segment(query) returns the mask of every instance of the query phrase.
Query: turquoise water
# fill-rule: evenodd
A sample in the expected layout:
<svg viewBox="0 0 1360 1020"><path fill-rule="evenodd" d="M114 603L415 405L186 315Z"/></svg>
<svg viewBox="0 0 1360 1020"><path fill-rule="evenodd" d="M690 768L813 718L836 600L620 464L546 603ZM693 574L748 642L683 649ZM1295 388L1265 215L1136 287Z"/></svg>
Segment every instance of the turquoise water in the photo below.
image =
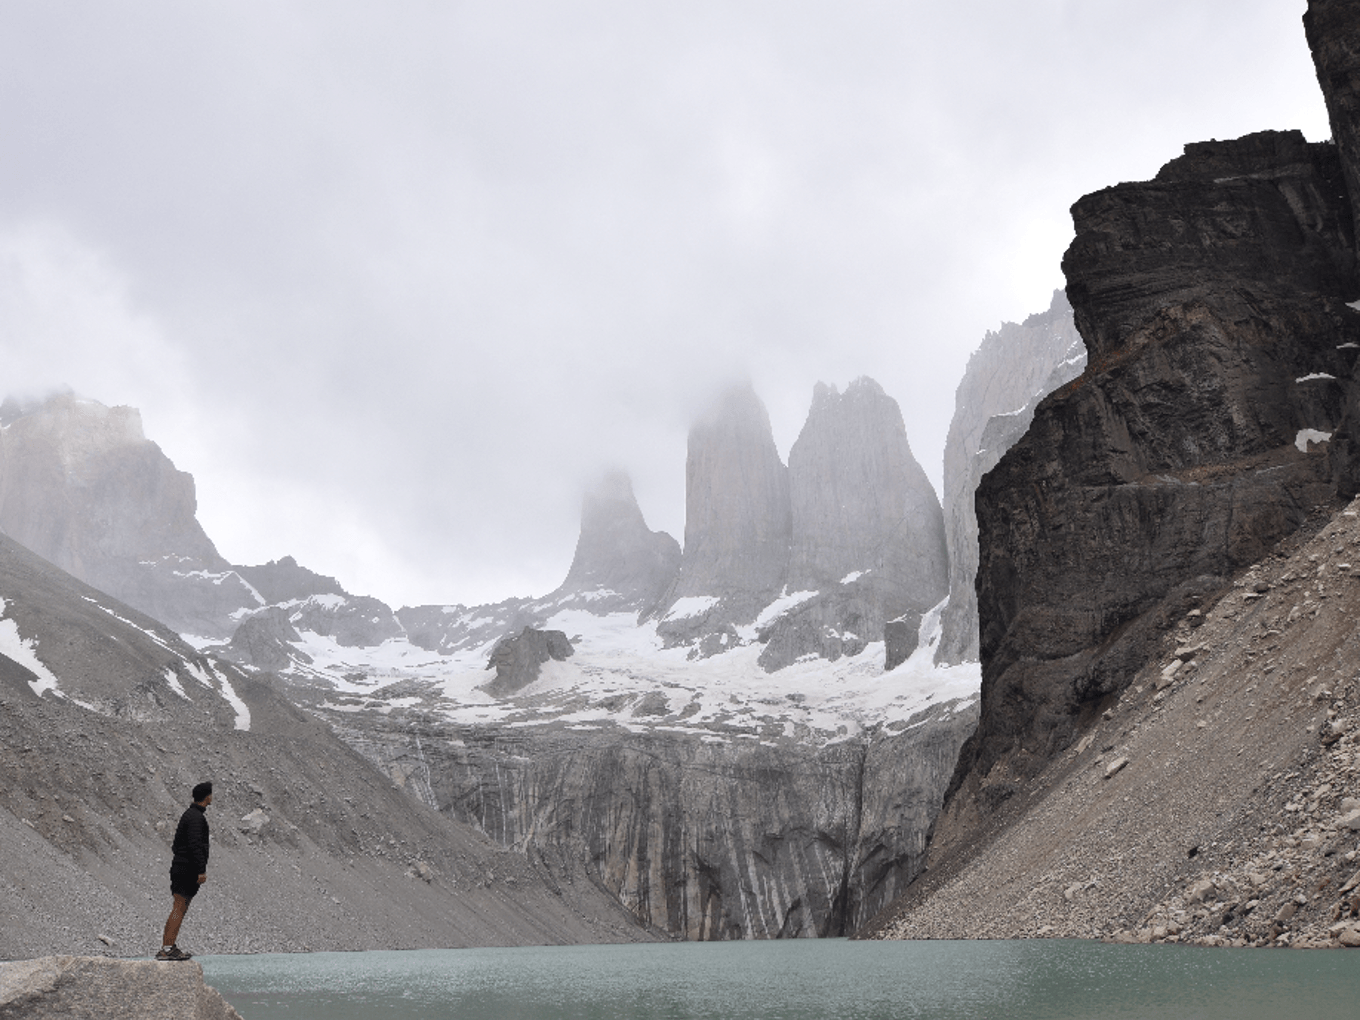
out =
<svg viewBox="0 0 1360 1020"><path fill-rule="evenodd" d="M501 1020L813 1020L1156 1020L1276 1020L1360 1019L1360 951L1227 950L1166 946L1128 946L1057 940L970 942L853 942L842 940L788 941L201 957L205 974L247 1020L404 1020L494 1018Z"/></svg>

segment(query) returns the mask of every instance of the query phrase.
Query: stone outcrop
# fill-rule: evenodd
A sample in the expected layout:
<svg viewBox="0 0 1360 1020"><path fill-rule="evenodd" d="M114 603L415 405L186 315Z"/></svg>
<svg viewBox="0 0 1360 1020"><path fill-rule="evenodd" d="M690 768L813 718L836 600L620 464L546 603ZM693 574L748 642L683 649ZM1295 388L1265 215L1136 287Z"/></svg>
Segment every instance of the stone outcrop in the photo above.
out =
<svg viewBox="0 0 1360 1020"><path fill-rule="evenodd" d="M1229 574L1260 559L1334 495L1325 446L1298 442L1305 429L1333 433L1343 407L1336 379L1350 375L1360 316L1345 304L1356 297L1351 225L1335 146L1307 143L1298 132L1265 132L1234 141L1192 144L1147 184L1123 184L1085 197L1073 207L1077 235L1063 262L1077 323L1091 355L1086 372L1040 404L1029 432L982 481L977 497L980 555L978 579L983 685L982 721L960 760L959 793L994 806L1014 792L1016 784L1072 741L1082 714L1123 689L1167 624L1221 588Z"/></svg>
<svg viewBox="0 0 1360 1020"><path fill-rule="evenodd" d="M259 606L262 600L218 553L197 522L193 477L177 469L155 443L144 438L139 412L129 407L110 407L61 393L33 406L6 400L0 414L0 528L22 544L80 579L138 608L180 632L221 638L231 634L231 612Z"/></svg>
<svg viewBox="0 0 1360 1020"><path fill-rule="evenodd" d="M782 590L787 570L791 527L788 472L776 449L767 410L749 385L730 388L689 433L686 473L686 521L683 554L678 575L662 602L659 631L669 644L689 643L701 635L728 634L732 624L748 623Z"/></svg>
<svg viewBox="0 0 1360 1020"><path fill-rule="evenodd" d="M266 603L273 604L304 600L312 596L321 595L349 596L335 578L322 575L299 565L293 557L285 556L278 560L255 566L238 566L233 569L258 592Z"/></svg>
<svg viewBox="0 0 1360 1020"><path fill-rule="evenodd" d="M562 586L546 599L550 602L585 599L599 610L650 608L674 582L682 558L679 544L668 533L650 531L636 501L628 474L613 471L600 479L583 497L580 532L572 564Z"/></svg>
<svg viewBox="0 0 1360 1020"><path fill-rule="evenodd" d="M396 615L410 641L418 647L447 654L480 647L528 627L540 629L556 614L566 610L582 610L598 616L618 612L647 612L674 583L681 557L680 545L668 534L649 530L634 496L630 478L623 472L610 472L597 481L583 497L580 532L572 564L561 586L540 598L512 598L493 605L474 606L450 605L403 607Z"/></svg>
<svg viewBox="0 0 1360 1020"><path fill-rule="evenodd" d="M294 660L309 664L312 658L294 647L303 640L290 621L288 611L280 606L270 606L246 619L238 626L227 646L220 651L223 656L241 664L271 671L286 669Z"/></svg>
<svg viewBox="0 0 1360 1020"><path fill-rule="evenodd" d="M1317 76L1327 107L1334 140L1339 149L1346 187L1351 199L1354 233L1360 237L1360 23L1351 4L1345 0L1310 0L1303 21L1307 39L1312 52Z"/></svg>
<svg viewBox="0 0 1360 1020"><path fill-rule="evenodd" d="M217 992L206 984L201 967L195 961L170 965L149 961L112 960L95 957L52 956L0 964L0 1020L66 1020L73 1017L117 1017L121 1020L240 1020L240 1014Z"/></svg>
<svg viewBox="0 0 1360 1020"><path fill-rule="evenodd" d="M765 409L748 386L729 391L710 414L691 430L687 471L686 540L678 578L651 613L666 646L688 645L695 657L709 657L755 640L765 644L760 663L771 672L807 657L833 659L861 652L871 642L883 641L886 622L919 617L942 599L947 589L947 557L942 514L936 494L910 450L899 407L872 379L860 378L842 393L818 383L807 421L791 451L788 469L780 462Z"/></svg>
<svg viewBox="0 0 1360 1020"><path fill-rule="evenodd" d="M394 612L379 599L368 596L354 596L314 595L297 604L288 604L289 619L296 628L331 638L342 647L366 647L380 645L385 640L403 635L404 630Z"/></svg>
<svg viewBox="0 0 1360 1020"><path fill-rule="evenodd" d="M857 654L868 642L883 640L886 622L909 615L917 620L946 594L947 563L942 512L936 494L910 450L899 407L873 380L861 377L840 394L835 387L817 384L808 418L789 454L791 533L786 590L818 592L762 629L759 639L767 643L760 663L773 672L808 654L833 660L844 654Z"/></svg>
<svg viewBox="0 0 1360 1020"><path fill-rule="evenodd" d="M499 698L514 693L538 679L543 664L549 661L563 661L572 655L574 650L564 632L555 630L545 631L526 626L518 635L501 639L491 651L486 669L495 669L495 676L483 688Z"/></svg>
<svg viewBox="0 0 1360 1020"><path fill-rule="evenodd" d="M1086 352L1064 293L1056 290L1048 311L1030 316L1022 324L1006 323L997 331L988 333L972 356L956 391L955 408L944 450L943 500L949 563L949 603L943 614L943 631L936 655L937 663L948 664L979 660L975 578L978 560L977 531L974 497L980 480L1029 428L1038 401L1080 374L1086 363Z"/></svg>

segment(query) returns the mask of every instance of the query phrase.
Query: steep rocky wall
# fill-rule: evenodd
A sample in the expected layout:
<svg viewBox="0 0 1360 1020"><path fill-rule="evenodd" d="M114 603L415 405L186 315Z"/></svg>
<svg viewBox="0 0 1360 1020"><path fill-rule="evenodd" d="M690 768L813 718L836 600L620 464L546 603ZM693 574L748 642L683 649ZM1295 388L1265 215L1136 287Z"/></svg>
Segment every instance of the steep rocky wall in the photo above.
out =
<svg viewBox="0 0 1360 1020"><path fill-rule="evenodd" d="M690 430L686 467L686 519L683 552L678 576L658 607L662 612L659 631L669 644L689 643L703 636L710 639L703 653L711 654L727 644L714 638L735 638L732 623L749 623L780 591L786 578L791 525L787 469L778 455L766 409L749 385L730 388ZM688 603L675 610L676 601L701 599L704 609L693 611Z"/></svg>
<svg viewBox="0 0 1360 1020"><path fill-rule="evenodd" d="M787 582L791 589L817 590L840 581L851 572L878 572L891 578L918 609L928 608L942 598L946 559L943 518L938 498L911 451L899 406L873 379L859 378L841 394L833 386L817 383L808 417L789 454L792 531Z"/></svg>
<svg viewBox="0 0 1360 1020"><path fill-rule="evenodd" d="M157 445L144 438L139 412L129 407L111 407L61 393L38 405L22 406L8 400L0 418L0 528L23 545L76 576L185 633L227 637L231 630L230 613L243 607L254 608L262 601L221 557L196 520L196 501L193 477L176 469Z"/></svg>
<svg viewBox="0 0 1360 1020"><path fill-rule="evenodd" d="M648 608L656 602L675 579L681 560L681 547L669 534L650 530L636 501L629 476L622 472L611 472L600 479L583 497L579 537L572 563L564 582L550 599L593 593L604 598L610 607Z"/></svg>
<svg viewBox="0 0 1360 1020"><path fill-rule="evenodd" d="M978 560L977 527L974 498L979 481L1029 428L1038 401L1081 373L1086 363L1085 349L1063 291L1055 291L1048 311L1028 317L1022 324L1006 323L997 331L988 333L971 357L955 395L955 408L944 450L943 496L949 568L949 602L942 617L943 631L935 660L943 665L979 660L977 605L975 582Z"/></svg>
<svg viewBox="0 0 1360 1020"><path fill-rule="evenodd" d="M1064 260L1069 295L1091 359L1085 373L1041 403L1029 432L982 481L977 497L980 555L978 582L983 677L981 722L961 757L954 790L984 818L1075 736L1081 719L1126 686L1166 626L1222 587L1228 574L1260 559L1334 494L1325 445L1307 441L1334 431L1344 409L1338 379L1350 376L1360 316L1345 304L1356 297L1351 225L1335 146L1306 143L1298 132L1265 132L1234 141L1192 144L1150 183L1120 185L1085 197L1073 207L1077 235Z"/></svg>
<svg viewBox="0 0 1360 1020"><path fill-rule="evenodd" d="M951 703L913 720L921 725L820 747L780 739L716 741L679 733L632 733L611 727L593 732L555 727L484 729L371 720L361 727L337 720L342 736L420 798L478 826L499 843L536 855L585 860L602 885L640 921L680 937L699 940L845 935L889 902L919 871L928 831L961 743L976 721L974 712Z"/></svg>
<svg viewBox="0 0 1360 1020"><path fill-rule="evenodd" d="M1306 36L1312 53L1318 80L1326 103L1334 139L1340 151L1345 179L1352 205L1353 223L1360 236L1360 21L1350 0L1310 0L1303 20Z"/></svg>

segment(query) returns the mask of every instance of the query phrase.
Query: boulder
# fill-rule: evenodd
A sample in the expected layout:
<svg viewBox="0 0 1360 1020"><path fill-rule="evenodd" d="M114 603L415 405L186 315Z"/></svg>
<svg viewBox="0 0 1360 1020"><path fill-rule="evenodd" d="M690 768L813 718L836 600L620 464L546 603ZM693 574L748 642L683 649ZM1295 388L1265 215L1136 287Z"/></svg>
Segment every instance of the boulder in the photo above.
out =
<svg viewBox="0 0 1360 1020"><path fill-rule="evenodd" d="M67 1020L74 1017L116 1017L120 1020L240 1020L240 1015L220 994L205 983L201 967L194 961L170 963L67 956L50 956L9 963L0 963L0 1020Z"/></svg>
<svg viewBox="0 0 1360 1020"><path fill-rule="evenodd" d="M529 685L538 678L543 664L550 660L562 661L571 656L575 650L563 631L540 630L526 626L518 635L501 639L491 651L486 669L495 669L497 675L482 688L497 697L506 697Z"/></svg>

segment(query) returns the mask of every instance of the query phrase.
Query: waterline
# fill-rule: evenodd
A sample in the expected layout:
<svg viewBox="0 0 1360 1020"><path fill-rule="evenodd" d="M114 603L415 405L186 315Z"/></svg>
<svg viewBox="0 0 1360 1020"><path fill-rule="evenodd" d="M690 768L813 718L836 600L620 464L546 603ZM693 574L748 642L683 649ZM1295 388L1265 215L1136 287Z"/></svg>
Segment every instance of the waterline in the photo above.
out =
<svg viewBox="0 0 1360 1020"><path fill-rule="evenodd" d="M428 1020L482 1020L823 1020L1152 1020L1280 1020L1287 1017L1355 1020L1360 1004L1360 951L1227 950L1168 946L1122 946L1059 940L968 942L852 942L844 940L794 940L771 942L701 943L201 957L207 979L249 1020Z"/></svg>

